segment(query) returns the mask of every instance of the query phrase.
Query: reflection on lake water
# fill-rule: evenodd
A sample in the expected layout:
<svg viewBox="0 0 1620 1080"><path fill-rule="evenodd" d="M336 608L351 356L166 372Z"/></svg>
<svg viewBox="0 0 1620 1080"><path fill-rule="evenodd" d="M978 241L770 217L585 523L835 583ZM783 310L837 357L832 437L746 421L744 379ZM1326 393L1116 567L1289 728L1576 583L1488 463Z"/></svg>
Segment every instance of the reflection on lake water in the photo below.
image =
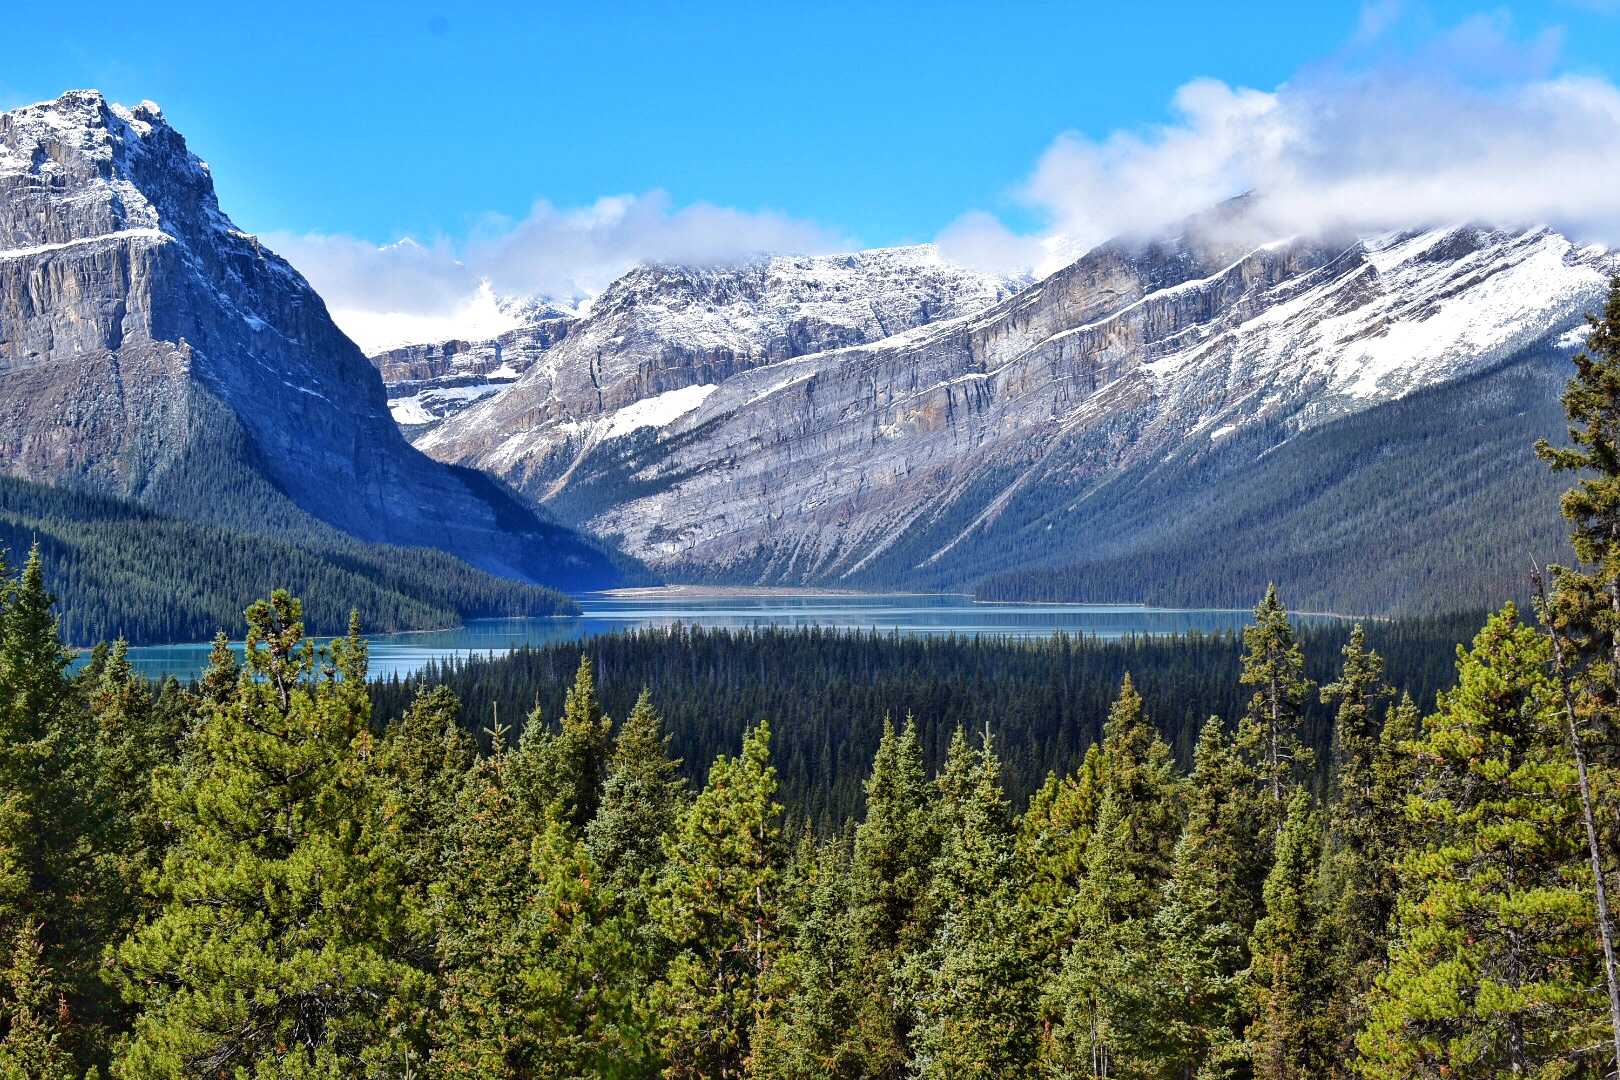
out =
<svg viewBox="0 0 1620 1080"><path fill-rule="evenodd" d="M371 671L374 677L410 674L434 659L492 653L503 654L518 646L580 639L619 630L676 624L735 629L761 626L834 628L915 634L1039 638L1062 632L1114 640L1131 634L1162 634L1239 629L1252 621L1249 611L1161 609L1126 605L975 604L969 595L868 594L840 595L778 593L769 595L699 596L672 592L629 596L590 595L580 598L582 617L475 620L456 630L374 636L370 638ZM154 678L172 673L184 679L206 670L210 644L130 648L131 661L139 673Z"/></svg>

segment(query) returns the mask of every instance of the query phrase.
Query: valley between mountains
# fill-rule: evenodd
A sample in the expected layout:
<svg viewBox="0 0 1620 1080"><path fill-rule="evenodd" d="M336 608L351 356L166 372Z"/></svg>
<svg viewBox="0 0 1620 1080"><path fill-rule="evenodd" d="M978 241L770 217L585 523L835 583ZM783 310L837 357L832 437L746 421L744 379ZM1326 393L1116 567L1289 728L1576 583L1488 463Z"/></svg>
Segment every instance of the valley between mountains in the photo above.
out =
<svg viewBox="0 0 1620 1080"><path fill-rule="evenodd" d="M285 545L390 596L397 630L505 608L508 585L526 587L525 610L566 609L561 591L658 582L974 591L989 599L1246 606L1275 579L1299 607L1382 614L1453 610L1523 593L1526 566L1564 555L1559 527L1544 511L1559 485L1531 455L1533 440L1563 434L1557 392L1620 258L1550 231L1420 222L1368 236L1268 236L1250 199L1237 199L1151 236L1115 239L1039 281L955 266L930 245L809 257L762 255L724 266L636 266L579 307L540 297L506 298L517 325L496 339L416 343L365 358L299 271L236 227L218 204L209 169L150 102L128 110L86 90L0 116L0 469L11 478L0 511L7 546L38 536L77 568L57 584L69 602L135 572L67 526L116 511L132 530L205 526ZM198 610L228 610L246 581L194 589ZM450 562L382 578L400 550ZM112 611L85 623L85 633L128 629ZM466 583L423 602L428 579Z"/></svg>

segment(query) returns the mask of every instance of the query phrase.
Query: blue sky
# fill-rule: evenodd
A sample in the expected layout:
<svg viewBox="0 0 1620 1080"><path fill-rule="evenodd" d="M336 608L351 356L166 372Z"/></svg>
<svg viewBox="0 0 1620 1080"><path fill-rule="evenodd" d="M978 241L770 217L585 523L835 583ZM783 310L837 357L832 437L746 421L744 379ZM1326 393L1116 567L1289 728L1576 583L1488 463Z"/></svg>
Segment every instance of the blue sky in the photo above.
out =
<svg viewBox="0 0 1620 1080"><path fill-rule="evenodd" d="M213 169L223 206L244 229L270 235L342 308L363 280L381 283L382 307L436 302L412 295L411 273L455 262L511 291L541 291L560 281L586 293L617 261L717 251L730 239L754 247L877 246L968 232L1004 261L1033 260L1026 242L1057 231L1081 241L1255 178L1253 149L1230 154L1142 206L1132 204L1144 173L1173 173L1249 109L1243 94L1313 86L1309 126L1319 154L1346 102L1393 84L1422 102L1451 94L1450 117L1561 79L1608 88L1620 73L1620 3L1513 4L1085 3L546 4L504 3L23 4L13 1L4 13L8 42L0 57L0 106L9 107L92 86L127 104L152 98ZM368 262L368 251L409 236L422 245L422 266L391 273ZM1375 142L1397 106L1385 101L1354 137ZM1175 150L1176 131L1202 133L1188 152ZM570 261L595 268L568 277Z"/></svg>

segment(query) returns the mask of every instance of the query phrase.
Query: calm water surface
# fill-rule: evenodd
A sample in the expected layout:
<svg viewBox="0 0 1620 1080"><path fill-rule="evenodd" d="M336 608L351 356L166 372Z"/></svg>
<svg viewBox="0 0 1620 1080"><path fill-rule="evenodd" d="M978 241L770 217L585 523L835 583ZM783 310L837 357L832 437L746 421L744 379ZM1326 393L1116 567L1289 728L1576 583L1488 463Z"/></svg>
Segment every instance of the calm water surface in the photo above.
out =
<svg viewBox="0 0 1620 1080"><path fill-rule="evenodd" d="M977 635L1020 638L1048 637L1060 631L1112 640L1133 634L1169 634L1197 630L1208 632L1240 628L1252 621L1249 611L1160 609L1139 606L979 604L966 595L867 594L859 595L776 594L767 596L697 597L679 595L629 596L590 595L580 598L582 617L474 620L457 630L374 636L370 638L371 673L378 677L412 673L433 659L505 653L521 645L577 640L617 630L682 624L712 628L772 626L872 630L920 635ZM131 648L131 661L140 673L155 678L172 673L184 679L206 669L209 644Z"/></svg>

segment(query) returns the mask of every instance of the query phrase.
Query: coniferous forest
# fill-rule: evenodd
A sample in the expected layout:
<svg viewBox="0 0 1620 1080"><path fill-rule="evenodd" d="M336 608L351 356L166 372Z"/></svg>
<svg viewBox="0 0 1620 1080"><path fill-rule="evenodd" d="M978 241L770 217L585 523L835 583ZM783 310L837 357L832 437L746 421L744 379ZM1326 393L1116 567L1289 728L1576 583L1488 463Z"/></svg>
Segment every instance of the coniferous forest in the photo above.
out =
<svg viewBox="0 0 1620 1080"><path fill-rule="evenodd" d="M558 653L538 650L373 687L359 625L324 649L305 637L301 602L281 590L249 607L244 663L219 639L210 671L192 686L137 679L119 642L73 671L38 548L0 596L0 1077L770 1077L1603 1077L1620 1064L1620 1011L1611 902L1620 827L1620 281L1564 395L1573 445L1537 451L1574 482L1562 503L1578 564L1542 572L1529 611L1510 604L1478 620L1437 690L1428 641L1441 623L1360 627L1335 639L1293 626L1277 589L1268 590L1241 639L1015 645L808 635L629 635L593 644L552 706ZM834 705L806 713L795 701L821 685ZM856 715L911 696L915 715ZM1041 735L1041 702L1071 710Z"/></svg>

